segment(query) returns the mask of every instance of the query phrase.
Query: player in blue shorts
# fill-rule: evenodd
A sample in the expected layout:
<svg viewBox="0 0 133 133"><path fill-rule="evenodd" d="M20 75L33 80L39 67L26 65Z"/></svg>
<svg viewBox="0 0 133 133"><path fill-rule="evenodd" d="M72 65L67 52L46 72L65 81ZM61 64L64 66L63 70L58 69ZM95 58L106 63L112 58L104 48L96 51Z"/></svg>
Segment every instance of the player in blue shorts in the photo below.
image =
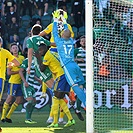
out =
<svg viewBox="0 0 133 133"><path fill-rule="evenodd" d="M69 84L77 95L77 96L83 103L85 107L86 105L86 96L83 90L82 90L84 82L84 78L82 72L80 68L74 60L74 46L75 42L74 41L71 37L71 33L67 25L66 20L63 15L61 16L64 23L64 30L61 34L61 38L58 34L57 29L57 24L58 18L60 14L59 14L58 10L53 13L54 22L53 25L53 31L54 40L56 44L59 57L61 65L64 70L66 78Z"/></svg>
<svg viewBox="0 0 133 133"><path fill-rule="evenodd" d="M3 48L2 47L3 41L1 37L0 38L0 103L1 101L4 89L4 85L6 77L6 67L7 59L11 59L9 60L12 62L8 63L8 66L19 66L20 64L11 53L7 50Z"/></svg>
<svg viewBox="0 0 133 133"><path fill-rule="evenodd" d="M45 70L45 68L49 67L53 75L55 82L53 86L54 86L54 95L52 99L52 106L51 110L53 114L54 118L54 121L47 127L58 127L58 114L59 106L61 107L67 116L68 118L68 122L63 126L66 127L71 126L75 124L75 120L73 119L71 114L66 103L65 102L63 98L64 98L65 94L70 92L70 87L65 77L64 72L60 64L60 63L56 57L48 50L46 45L43 44L39 46L39 53L37 53L35 54L38 60L39 66L40 66L40 70L43 71ZM43 56L44 56L43 61L43 63L42 64L41 56ZM40 57L39 54L41 55Z"/></svg>
<svg viewBox="0 0 133 133"><path fill-rule="evenodd" d="M5 102L4 103L2 112L1 121L4 122L12 123L12 120L10 118L15 109L17 108L20 103L22 103L23 99L23 96L21 88L21 78L19 74L19 69L21 68L14 66L10 67L8 67L7 70L7 74L11 76L10 77L8 87L8 95ZM10 49L15 59L16 59L21 65L24 59L24 57L18 54L18 49L19 51L18 45L16 43L12 43ZM8 110L9 109L10 105L13 100L14 96L16 98L15 102L12 105L9 111ZM11 60L8 60L8 62L11 62ZM8 115L7 112L7 110L8 111Z"/></svg>

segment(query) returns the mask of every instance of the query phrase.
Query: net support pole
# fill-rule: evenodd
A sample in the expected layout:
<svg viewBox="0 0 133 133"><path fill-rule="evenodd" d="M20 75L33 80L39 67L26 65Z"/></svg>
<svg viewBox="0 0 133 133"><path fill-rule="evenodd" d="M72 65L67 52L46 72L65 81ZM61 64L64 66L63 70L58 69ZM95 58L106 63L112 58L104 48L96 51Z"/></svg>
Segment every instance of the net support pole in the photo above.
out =
<svg viewBox="0 0 133 133"><path fill-rule="evenodd" d="M92 10L93 8L92 1L94 0L86 0L85 7L86 11L85 9L86 19L86 54L87 52L86 57L86 98L87 96L86 101L86 110L87 108L86 115L86 133L94 133L94 125L93 108L94 95L93 92L93 14Z"/></svg>

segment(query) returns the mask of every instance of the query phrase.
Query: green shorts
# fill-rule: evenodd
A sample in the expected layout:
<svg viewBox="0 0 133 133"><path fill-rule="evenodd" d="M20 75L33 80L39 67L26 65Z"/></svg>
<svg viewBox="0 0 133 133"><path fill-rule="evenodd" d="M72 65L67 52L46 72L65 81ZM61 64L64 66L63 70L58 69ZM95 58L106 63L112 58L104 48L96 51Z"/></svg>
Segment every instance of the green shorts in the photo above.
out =
<svg viewBox="0 0 133 133"><path fill-rule="evenodd" d="M52 77L52 73L48 67L43 71L45 72L41 72L41 71L37 62L37 58L35 57L34 56L35 64L35 69L37 77L38 77L44 82L45 82L51 79Z"/></svg>
<svg viewBox="0 0 133 133"><path fill-rule="evenodd" d="M22 84L22 91L25 99L29 97L31 97L35 98L35 96L36 96L34 87L30 86L29 87L25 87L23 83Z"/></svg>

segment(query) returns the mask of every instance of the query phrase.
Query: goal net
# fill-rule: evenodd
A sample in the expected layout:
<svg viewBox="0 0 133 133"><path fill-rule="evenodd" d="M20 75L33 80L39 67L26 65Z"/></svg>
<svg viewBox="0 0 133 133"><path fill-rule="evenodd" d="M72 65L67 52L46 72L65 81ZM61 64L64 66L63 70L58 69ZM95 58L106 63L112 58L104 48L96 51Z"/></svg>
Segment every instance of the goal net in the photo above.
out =
<svg viewBox="0 0 133 133"><path fill-rule="evenodd" d="M95 133L124 133L133 132L133 64L133 7L133 0L94 0L93 3L93 54L94 60L93 64L94 74L93 79L94 77L94 129Z"/></svg>

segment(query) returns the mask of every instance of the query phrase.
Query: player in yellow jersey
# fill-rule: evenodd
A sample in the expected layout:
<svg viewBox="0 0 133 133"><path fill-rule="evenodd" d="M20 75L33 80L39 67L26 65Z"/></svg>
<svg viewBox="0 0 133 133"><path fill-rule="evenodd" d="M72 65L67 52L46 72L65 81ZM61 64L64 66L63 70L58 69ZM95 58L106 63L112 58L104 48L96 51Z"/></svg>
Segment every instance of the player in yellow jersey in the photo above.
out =
<svg viewBox="0 0 133 133"><path fill-rule="evenodd" d="M53 23L49 24L43 31L41 31L39 35L42 36L46 36L50 34L51 34L50 42L53 43L54 43L54 38L52 32L53 27ZM59 20L58 23L58 33L61 34L61 33L64 29L64 25L62 20L61 17L57 20ZM58 58L58 55L57 50L55 46L51 46L50 49L50 50L54 55L54 56ZM63 110L60 114L60 116L59 120L61 124L62 124L66 123L63 121L64 114ZM73 38L74 37L74 33L70 24L66 24L68 25L68 28L71 32L71 37ZM65 15L65 19L67 19L67 13L61 9L58 9L60 13L60 15L63 14ZM52 117L50 116L47 121L47 123L51 123L52 119ZM43 91L45 92L43 92L41 97L43 97L43 94L45 96L46 89ZM46 88L44 84L43 86L45 89Z"/></svg>
<svg viewBox="0 0 133 133"><path fill-rule="evenodd" d="M0 38L0 101L1 103L2 96L4 89L4 83L6 76L6 69L7 59L10 59L11 62L7 65L9 66L16 66L14 65L19 66L20 64L11 53L7 50L3 48L2 47L3 42L1 36Z"/></svg>
<svg viewBox="0 0 133 133"><path fill-rule="evenodd" d="M46 45L43 44L39 46L39 52L38 52L35 54L39 62L40 70L43 71L45 70L48 66L51 71L55 80L54 87L54 95L52 99L52 106L51 110L52 110L54 117L54 122L47 127L58 127L58 114L59 106L61 107L67 116L68 118L68 122L63 126L66 127L71 126L75 124L75 120L73 119L71 114L66 103L63 99L65 95L66 94L70 92L70 87L67 82L65 77L64 72L60 64L60 63L57 58L56 59L52 53L48 50ZM42 64L41 56L44 56L43 62Z"/></svg>
<svg viewBox="0 0 133 133"><path fill-rule="evenodd" d="M8 95L5 102L4 103L2 112L1 121L4 122L12 123L12 120L10 118L15 109L17 108L20 103L22 103L23 97L22 91L21 88L21 78L19 74L19 69L21 68L14 66L12 67L8 67L7 69L7 73L10 77L8 85ZM11 49L10 50L15 58L18 60L21 65L24 59L24 57L18 54L19 49L17 44L16 43L12 43L11 45ZM15 102L12 105L9 111L8 110L10 105L10 104L12 101L15 96L16 98ZM7 61L10 62L10 59ZM8 112L8 113L7 115L7 110Z"/></svg>
<svg viewBox="0 0 133 133"><path fill-rule="evenodd" d="M39 35L42 36L46 36L50 34L51 34L50 42L53 43L54 43L54 38L52 32L53 27L53 23L49 24L43 31L41 31ZM62 18L57 19L59 20L58 23L58 33L60 34L64 29L64 25L61 19ZM74 31L73 33L72 28L70 24L68 24L68 28L71 32L71 36L73 39L74 35ZM67 20L67 13L61 9L58 9L60 13L60 15L63 14L65 14L66 17L65 17Z"/></svg>

